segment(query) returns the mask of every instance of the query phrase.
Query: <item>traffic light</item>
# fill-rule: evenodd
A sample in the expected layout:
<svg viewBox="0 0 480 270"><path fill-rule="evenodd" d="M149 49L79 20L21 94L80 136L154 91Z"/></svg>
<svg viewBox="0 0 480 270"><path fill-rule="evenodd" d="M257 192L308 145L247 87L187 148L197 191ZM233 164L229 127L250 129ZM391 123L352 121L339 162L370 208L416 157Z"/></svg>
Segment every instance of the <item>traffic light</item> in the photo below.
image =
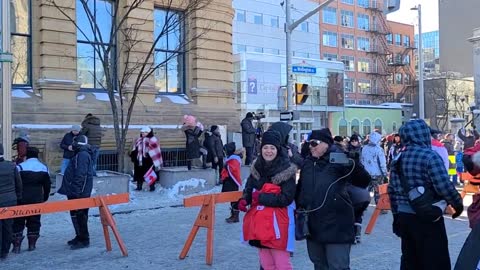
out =
<svg viewBox="0 0 480 270"><path fill-rule="evenodd" d="M307 84L296 83L295 86L295 101L296 105L302 105L305 103L309 96L309 85Z"/></svg>

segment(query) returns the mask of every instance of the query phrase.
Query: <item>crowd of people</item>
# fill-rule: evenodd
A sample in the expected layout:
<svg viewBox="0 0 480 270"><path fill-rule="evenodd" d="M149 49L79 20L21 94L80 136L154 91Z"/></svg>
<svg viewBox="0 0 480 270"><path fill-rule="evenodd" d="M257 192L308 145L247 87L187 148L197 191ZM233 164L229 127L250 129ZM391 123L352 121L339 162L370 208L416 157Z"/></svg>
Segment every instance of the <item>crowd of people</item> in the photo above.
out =
<svg viewBox="0 0 480 270"><path fill-rule="evenodd" d="M272 123L265 132L254 127L252 114L248 113L241 123L243 150L233 142L223 144L218 126L212 124L208 130L192 115L184 115L182 129L186 138L187 168L191 171L194 160L201 158L204 169L208 162L217 173L216 182L222 185L222 192L243 190L243 196L239 201L231 203L230 216L225 219L227 223L240 223L240 212L245 212L242 224L243 241L257 248L261 270L282 270L293 269L290 259L293 254L295 240L306 240L308 255L315 269L350 269L350 251L352 245L361 243L362 217L372 200L376 204L380 197L379 186L387 183L393 217L392 232L401 239L401 269L450 269L450 259L443 214L448 204L454 209L453 219L463 213L463 202L455 187L459 182L458 173L475 170L475 162L464 158L480 150L480 141L477 132L460 130L455 136L432 129L422 120L414 119L404 124L397 133L384 136L377 129L364 137L354 133L349 137L333 136L328 128L312 130L299 149L290 139L291 125L283 122ZM24 131L15 142L18 155L14 163L3 158L3 147L0 147L0 207L46 202L49 198L50 184L48 169L38 158L39 150L29 145L29 136ZM62 140L60 146L64 151L61 172L64 176L59 192L69 199L87 198L91 196L96 160L101 139L100 120L89 113L80 127L75 124ZM160 145L151 127L144 126L130 151L137 190L142 190L146 175L152 170L157 171L164 165ZM27 227L28 250L34 250L40 234L40 215L12 220L0 220L1 259L5 259L10 251L19 254ZM66 243L73 249L89 247L88 209L70 211L75 237ZM250 174L244 183L240 172L242 163L250 167ZM150 191L155 191L155 184L150 184Z"/></svg>

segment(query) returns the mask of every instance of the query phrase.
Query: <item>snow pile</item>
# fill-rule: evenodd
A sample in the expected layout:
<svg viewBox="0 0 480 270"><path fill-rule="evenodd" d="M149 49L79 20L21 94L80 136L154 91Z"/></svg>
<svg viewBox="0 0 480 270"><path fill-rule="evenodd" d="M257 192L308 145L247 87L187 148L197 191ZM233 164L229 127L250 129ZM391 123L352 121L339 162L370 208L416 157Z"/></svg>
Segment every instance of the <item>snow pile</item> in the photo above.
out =
<svg viewBox="0 0 480 270"><path fill-rule="evenodd" d="M85 99L85 95L82 94L78 96L77 97L76 99L80 101L80 100L84 100Z"/></svg>
<svg viewBox="0 0 480 270"><path fill-rule="evenodd" d="M199 187L204 188L205 186L206 180L202 179L191 178L191 179L186 180L177 182L169 191L168 194L170 198L174 198L190 189L194 189Z"/></svg>
<svg viewBox="0 0 480 270"><path fill-rule="evenodd" d="M12 92L12 97L16 98L20 98L24 99L31 98L31 96L27 94L24 90L20 89L14 89L10 92Z"/></svg>
<svg viewBox="0 0 480 270"><path fill-rule="evenodd" d="M189 101L183 97L182 96L174 95L163 95L168 98L169 98L172 103L185 105L190 103L189 102Z"/></svg>
<svg viewBox="0 0 480 270"><path fill-rule="evenodd" d="M156 97L155 99L155 103L161 103L161 97Z"/></svg>
<svg viewBox="0 0 480 270"><path fill-rule="evenodd" d="M93 92L93 94L97 100L102 101L110 101L108 94L106 93Z"/></svg>

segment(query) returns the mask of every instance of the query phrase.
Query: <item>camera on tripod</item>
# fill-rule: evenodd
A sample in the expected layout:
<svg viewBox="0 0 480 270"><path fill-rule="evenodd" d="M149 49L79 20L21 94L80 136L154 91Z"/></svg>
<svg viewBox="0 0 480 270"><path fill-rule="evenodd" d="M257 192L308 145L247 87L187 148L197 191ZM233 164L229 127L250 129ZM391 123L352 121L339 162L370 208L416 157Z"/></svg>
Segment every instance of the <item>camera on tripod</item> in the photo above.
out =
<svg viewBox="0 0 480 270"><path fill-rule="evenodd" d="M253 119L257 120L257 121L262 119L266 117L264 113L262 112L257 113L253 112L250 113L253 115Z"/></svg>

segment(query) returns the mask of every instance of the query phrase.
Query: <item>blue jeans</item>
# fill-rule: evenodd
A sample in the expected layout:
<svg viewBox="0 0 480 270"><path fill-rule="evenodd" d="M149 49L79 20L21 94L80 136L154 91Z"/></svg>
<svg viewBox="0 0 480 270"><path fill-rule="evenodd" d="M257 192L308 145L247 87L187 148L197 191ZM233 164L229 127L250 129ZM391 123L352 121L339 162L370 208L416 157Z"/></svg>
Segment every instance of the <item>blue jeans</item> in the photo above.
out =
<svg viewBox="0 0 480 270"><path fill-rule="evenodd" d="M99 155L99 146L91 146L92 152L93 152L92 155L93 171L93 175L95 176L97 175L96 170L97 166L97 162Z"/></svg>
<svg viewBox="0 0 480 270"><path fill-rule="evenodd" d="M64 174L66 169L68 166L70 162L70 159L63 158L61 165L61 174Z"/></svg>

